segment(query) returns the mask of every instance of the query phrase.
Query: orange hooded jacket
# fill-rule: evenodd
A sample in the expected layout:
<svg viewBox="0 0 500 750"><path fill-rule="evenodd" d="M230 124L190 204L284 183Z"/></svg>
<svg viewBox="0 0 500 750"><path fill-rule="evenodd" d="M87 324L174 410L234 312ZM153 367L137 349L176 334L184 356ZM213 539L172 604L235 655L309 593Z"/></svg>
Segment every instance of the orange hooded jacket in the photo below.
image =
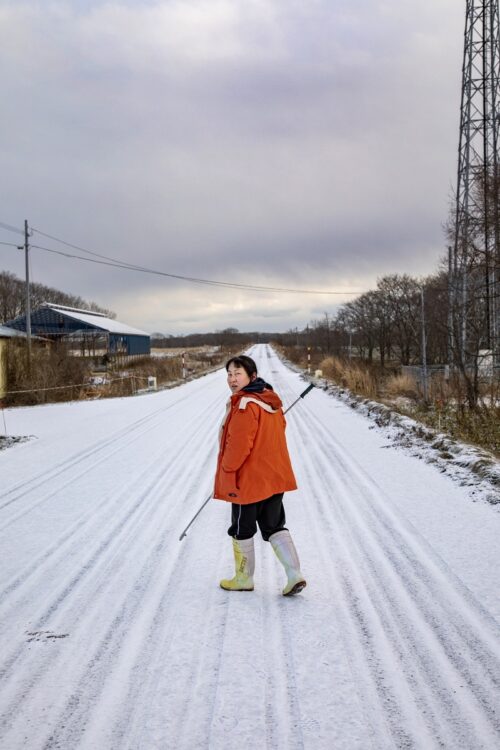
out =
<svg viewBox="0 0 500 750"><path fill-rule="evenodd" d="M228 411L222 429L215 481L214 494L215 498L243 505L266 499L277 493L295 490L297 487L288 452L285 434L286 421L283 414L281 400L274 391L266 389L258 393L249 393L242 390L232 395L228 403Z"/></svg>

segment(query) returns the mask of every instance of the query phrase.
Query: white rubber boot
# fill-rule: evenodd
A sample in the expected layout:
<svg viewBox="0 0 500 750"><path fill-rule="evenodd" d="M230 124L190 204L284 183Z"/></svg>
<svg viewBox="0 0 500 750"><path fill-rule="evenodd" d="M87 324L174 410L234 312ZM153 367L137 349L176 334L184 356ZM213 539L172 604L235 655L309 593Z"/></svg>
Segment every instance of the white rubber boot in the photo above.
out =
<svg viewBox="0 0 500 750"><path fill-rule="evenodd" d="M224 579L220 581L220 585L223 589L231 591L253 591L254 587L253 576L255 568L255 562L254 541L253 537L245 540L238 540L233 538L233 550L235 562L235 576L231 579Z"/></svg>
<svg viewBox="0 0 500 750"><path fill-rule="evenodd" d="M286 585L282 592L284 596L294 595L300 592L306 586L306 582L300 570L300 564L297 552L289 531L283 530L272 535L269 540L277 557L284 567L287 575L288 580Z"/></svg>

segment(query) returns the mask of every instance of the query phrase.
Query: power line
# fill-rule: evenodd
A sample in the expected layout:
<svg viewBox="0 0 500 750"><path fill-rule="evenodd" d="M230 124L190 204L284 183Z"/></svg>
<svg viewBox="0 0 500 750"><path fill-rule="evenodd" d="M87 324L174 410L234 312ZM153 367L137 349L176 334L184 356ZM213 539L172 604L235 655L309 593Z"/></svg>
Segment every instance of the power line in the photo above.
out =
<svg viewBox="0 0 500 750"><path fill-rule="evenodd" d="M31 226L31 232L36 233L69 247L93 256L93 258L88 258L39 245L30 245L33 248L65 257L112 267L160 276L198 284L233 289L270 292L304 294L337 295L361 295L368 293L358 290L336 291L325 291L275 287L207 279L174 274L145 267L125 262L115 258L88 249L44 232ZM474 292L470 301L477 300L476 294L481 292L483 285L475 284L473 288ZM446 292L450 290L446 287L432 287L428 288L432 292ZM97 258L102 260L93 260Z"/></svg>
<svg viewBox="0 0 500 750"><path fill-rule="evenodd" d="M78 245L73 244L49 234L42 232L42 231L32 227L32 231L62 244L73 249L75 249L103 259L115 261L120 263L121 261L117 259L87 249ZM124 265L130 265L129 263Z"/></svg>
<svg viewBox="0 0 500 750"><path fill-rule="evenodd" d="M89 250L81 246L71 243L32 227L32 231L69 247L101 259L101 261L95 260L34 244L31 247L67 257L114 267L185 281L198 284L253 291L275 292L301 294L342 295L362 294L360 290L334 291L324 291L304 289L275 287L251 284L247 284L186 276L157 270L125 262L119 259Z"/></svg>
<svg viewBox="0 0 500 750"><path fill-rule="evenodd" d="M0 221L0 227L8 231L18 233L24 236L24 230L21 229Z"/></svg>
<svg viewBox="0 0 500 750"><path fill-rule="evenodd" d="M174 274L125 263L114 260L99 260L92 258L88 258L52 248L31 244L30 247L69 258L76 259L105 266L130 270L165 277L186 281L203 285L215 286L219 287L255 291L265 291L308 294L339 295L361 294L360 292L352 290L346 291L325 291L272 287L211 280Z"/></svg>
<svg viewBox="0 0 500 750"><path fill-rule="evenodd" d="M319 294L326 295L347 295L356 294L361 295L372 292L378 293L376 289L365 292L350 290L346 291L329 291L309 290L251 285L211 280L172 274L131 264L122 263L115 260L97 260L43 246L30 244L30 248L36 249L69 258L117 268L182 280L203 285L213 286L252 291L269 291L283 293ZM478 284L473 287L474 294L470 295L470 303L484 299L480 294L485 284ZM446 287L438 287L430 286L427 291L445 293L450 290ZM15 243L0 242L1 244L19 248ZM391 298L385 295L384 299ZM70 247L70 243L65 243ZM97 252L92 254L97 256ZM108 256L99 256L104 258ZM349 304L355 304L356 300L354 302ZM89 253L92 251L84 251Z"/></svg>

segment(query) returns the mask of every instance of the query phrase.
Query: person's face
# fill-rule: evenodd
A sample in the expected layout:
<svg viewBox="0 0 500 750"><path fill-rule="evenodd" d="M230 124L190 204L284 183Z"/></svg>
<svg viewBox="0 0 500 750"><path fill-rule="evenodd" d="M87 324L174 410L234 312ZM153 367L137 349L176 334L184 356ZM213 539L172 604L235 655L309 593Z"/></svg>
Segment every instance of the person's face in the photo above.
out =
<svg viewBox="0 0 500 750"><path fill-rule="evenodd" d="M246 386L251 382L251 379L242 367L237 367L232 362L229 366L227 374L227 379L228 385L232 393L236 393Z"/></svg>

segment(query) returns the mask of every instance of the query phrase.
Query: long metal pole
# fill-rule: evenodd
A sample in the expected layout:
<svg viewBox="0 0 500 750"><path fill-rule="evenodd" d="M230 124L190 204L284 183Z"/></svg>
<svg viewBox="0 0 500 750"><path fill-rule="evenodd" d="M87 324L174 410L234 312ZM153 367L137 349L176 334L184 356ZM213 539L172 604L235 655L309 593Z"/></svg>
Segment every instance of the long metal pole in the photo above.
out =
<svg viewBox="0 0 500 750"><path fill-rule="evenodd" d="M499 197L499 124L497 115L500 93L499 88L500 84L498 66L496 61L500 44L499 13L498 3L490 3L490 32L491 36L490 53L490 87L492 94L491 112L492 116L492 159L493 163L492 180L492 199L493 213L492 217L493 229L493 244L491 277L492 321L492 354L493 376L498 375L500 370L496 369L500 366L499 315L499 294L500 290L499 283L500 254Z"/></svg>
<svg viewBox="0 0 500 750"><path fill-rule="evenodd" d="M423 382L423 386L424 400L426 404L428 401L428 392L427 369L426 342L425 319L424 293L424 289L422 286L421 291L421 308L422 342L422 360Z"/></svg>
<svg viewBox="0 0 500 750"><path fill-rule="evenodd" d="M453 298L454 281L452 259L452 247L448 246L448 275L447 280L448 290L447 288L448 296L448 309L447 332L447 360L448 366L451 370L452 364L452 360L454 348L453 332L454 314L454 296Z"/></svg>
<svg viewBox="0 0 500 750"><path fill-rule="evenodd" d="M27 340L28 362L29 366L31 363L31 314L30 291L29 264L29 238L28 221L25 219L24 226L24 230L25 240L24 244L25 256L25 280L26 303L26 326Z"/></svg>
<svg viewBox="0 0 500 750"><path fill-rule="evenodd" d="M188 530L193 523L200 514L204 508L212 498L213 494L211 493L204 502L195 515L191 520L182 533L179 538L180 542L186 535ZM286 414L299 400L304 398L314 387L314 384L310 384L299 396L283 413Z"/></svg>

